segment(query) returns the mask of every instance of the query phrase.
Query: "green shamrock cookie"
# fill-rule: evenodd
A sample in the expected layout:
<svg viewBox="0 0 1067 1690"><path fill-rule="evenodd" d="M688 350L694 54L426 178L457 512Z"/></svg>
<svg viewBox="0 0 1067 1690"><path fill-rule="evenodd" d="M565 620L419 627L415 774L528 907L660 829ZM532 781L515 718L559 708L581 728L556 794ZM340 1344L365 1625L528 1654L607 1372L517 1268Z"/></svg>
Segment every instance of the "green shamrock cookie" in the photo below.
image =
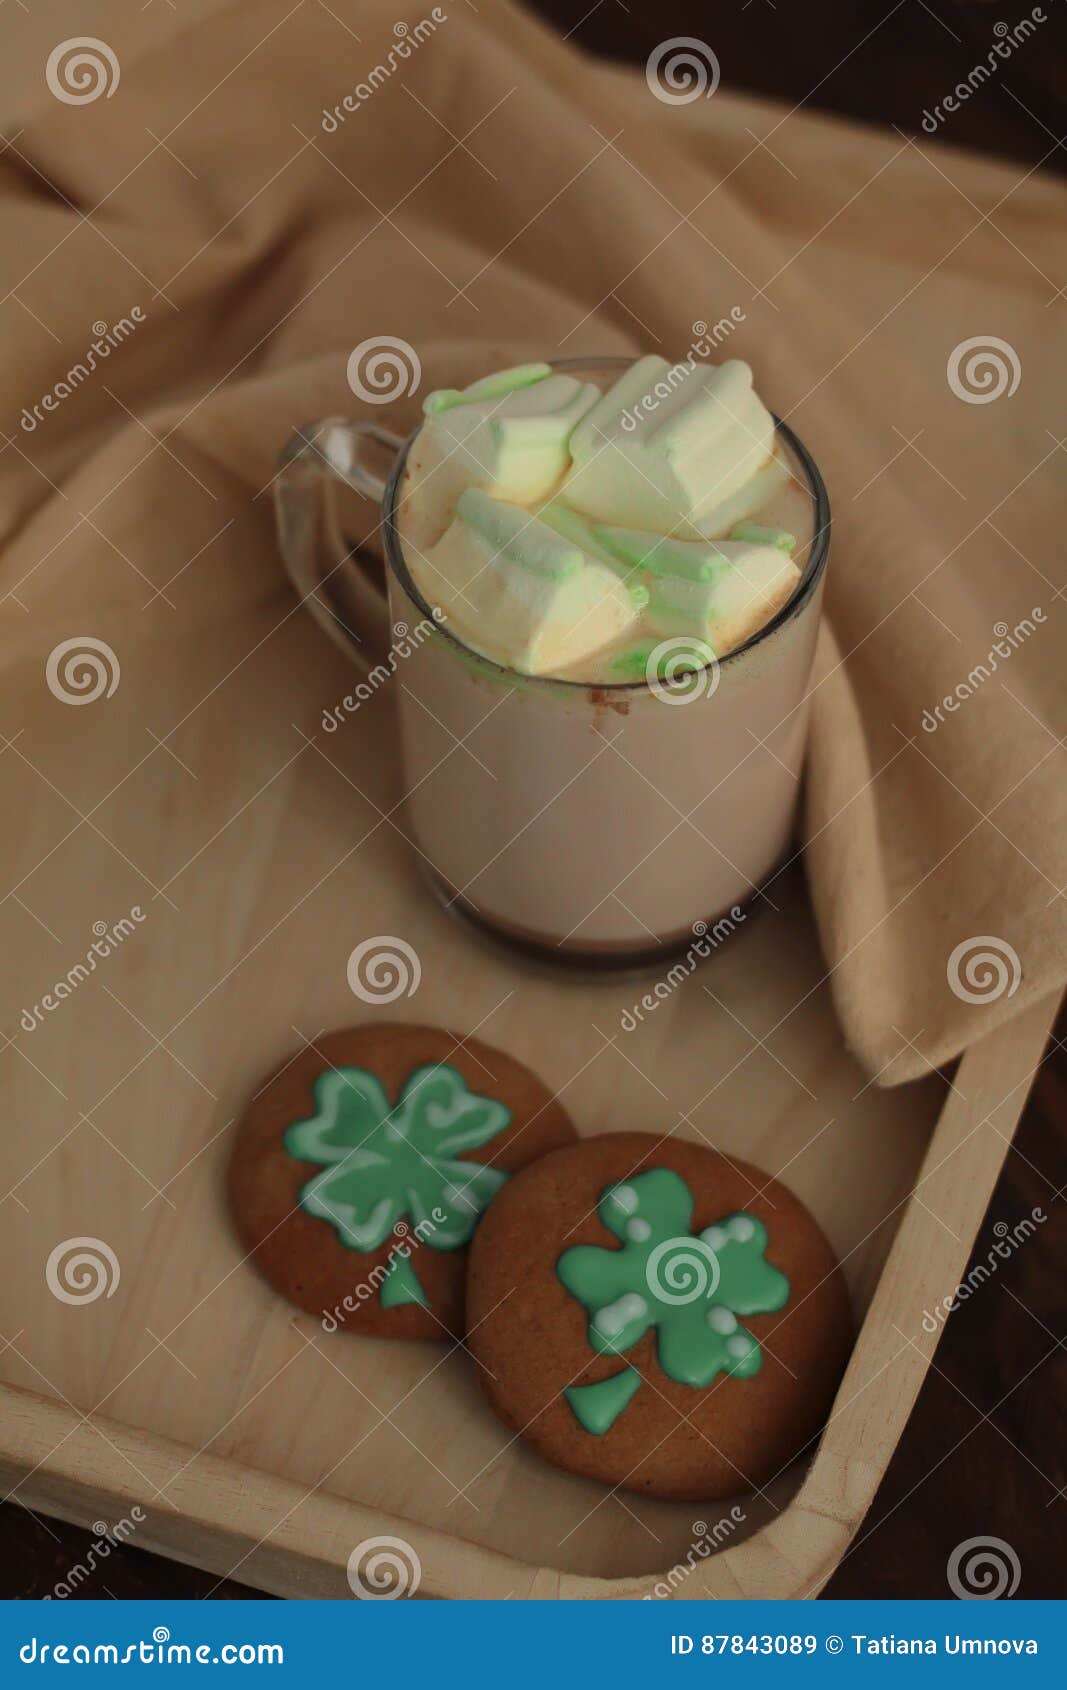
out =
<svg viewBox="0 0 1067 1690"><path fill-rule="evenodd" d="M695 1235L691 1231L693 1196L685 1182L673 1170L653 1169L605 1190L598 1206L599 1219L622 1243L619 1249L577 1245L560 1256L556 1270L561 1283L590 1313L588 1343L600 1354L623 1354L655 1327L659 1365L669 1378L695 1388L705 1388L721 1372L740 1378L752 1377L762 1365L759 1341L739 1323L738 1317L773 1312L784 1306L789 1296L789 1280L763 1258L769 1237L763 1223L750 1213L734 1213ZM641 1382L635 1369L628 1368L592 1386L566 1388L564 1393L579 1422L591 1433L604 1433L624 1409Z"/></svg>
<svg viewBox="0 0 1067 1690"><path fill-rule="evenodd" d="M284 1135L285 1150L294 1158L324 1165L299 1193L300 1207L331 1224L345 1247L365 1253L380 1248L404 1215L411 1218L417 1239L438 1250L455 1250L468 1243L482 1212L508 1177L505 1172L458 1157L490 1140L509 1125L512 1112L502 1103L470 1092L461 1074L447 1063L421 1066L409 1075L397 1104L391 1107L379 1081L371 1071L356 1067L337 1067L320 1074L313 1085L317 1114L290 1127ZM408 1255L396 1255L378 1293L383 1307L426 1300Z"/></svg>

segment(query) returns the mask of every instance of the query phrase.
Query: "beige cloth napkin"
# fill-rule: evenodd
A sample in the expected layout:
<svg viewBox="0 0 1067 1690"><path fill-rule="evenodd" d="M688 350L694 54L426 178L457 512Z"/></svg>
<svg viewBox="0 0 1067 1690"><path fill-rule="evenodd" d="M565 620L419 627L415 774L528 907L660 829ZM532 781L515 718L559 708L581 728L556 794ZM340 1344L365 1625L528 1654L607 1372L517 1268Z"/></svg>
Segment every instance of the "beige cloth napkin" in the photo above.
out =
<svg viewBox="0 0 1067 1690"><path fill-rule="evenodd" d="M288 431L313 416L360 409L345 380L348 353L365 338L400 336L418 351L423 386L401 405L363 407L378 422L407 427L425 390L525 357L646 349L683 357L699 322L737 321L724 351L752 362L762 394L797 428L822 465L835 510L825 638L820 653L804 823L805 861L839 1012L854 1052L883 1084L947 1060L1067 974L1063 485L1064 189L1055 179L729 94L729 65L715 95L671 105L638 72L592 63L511 4L415 6L400 25L393 1L207 0L180 11L102 3L45 6L13 23L3 119L4 328L0 513L5 537L2 690L9 763L40 771L13 802L57 811L48 826L13 826L6 850L15 894L30 906L42 839L63 835L71 802L144 865L173 826L195 845L217 825L212 799L166 752L132 734L167 735L180 714L182 663L208 659L214 690L286 614L268 487ZM91 632L120 655L124 683L88 738L89 711L63 709L41 687L49 654L63 638ZM51 51L70 35L99 37L99 95L75 100ZM62 388L99 329L130 322L86 378ZM991 344L1007 387L994 398L960 346ZM150 814L143 809L142 760L155 778Z"/></svg>

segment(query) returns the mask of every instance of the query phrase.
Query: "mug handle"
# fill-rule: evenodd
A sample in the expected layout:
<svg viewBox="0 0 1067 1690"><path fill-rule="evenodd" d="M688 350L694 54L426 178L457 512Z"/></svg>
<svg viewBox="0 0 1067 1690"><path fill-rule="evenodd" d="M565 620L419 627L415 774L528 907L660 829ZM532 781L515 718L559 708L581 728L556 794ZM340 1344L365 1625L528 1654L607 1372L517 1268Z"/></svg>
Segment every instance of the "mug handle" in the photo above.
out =
<svg viewBox="0 0 1067 1690"><path fill-rule="evenodd" d="M279 543L287 573L304 603L334 643L368 672L387 655L391 642L391 623L384 581L376 581L369 571L376 566L360 545L350 545L341 522L340 503L345 488L382 505L387 479L364 461L362 453L368 440L395 456L404 443L400 437L372 422L335 417L310 423L294 432L283 453L273 489Z"/></svg>

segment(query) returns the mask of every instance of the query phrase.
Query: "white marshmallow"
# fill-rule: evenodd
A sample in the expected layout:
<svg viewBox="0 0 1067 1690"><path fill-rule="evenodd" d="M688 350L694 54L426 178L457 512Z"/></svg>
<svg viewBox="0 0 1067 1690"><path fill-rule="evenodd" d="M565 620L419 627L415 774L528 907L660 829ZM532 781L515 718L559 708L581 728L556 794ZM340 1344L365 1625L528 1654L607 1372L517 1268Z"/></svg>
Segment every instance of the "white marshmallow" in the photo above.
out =
<svg viewBox="0 0 1067 1690"><path fill-rule="evenodd" d="M772 546L723 541L717 548L712 575L706 579L648 572L642 575L650 591L644 615L646 625L661 635L691 635L707 643L720 658L730 653L766 624L792 595L800 579L799 571L786 554Z"/></svg>
<svg viewBox="0 0 1067 1690"><path fill-rule="evenodd" d="M423 557L419 581L431 602L442 609L447 623L465 643L501 664L527 674L561 673L626 635L636 624L642 594L631 595L616 570L586 553L528 511L494 499L477 488L468 488L460 497L455 518L437 544Z"/></svg>
<svg viewBox="0 0 1067 1690"><path fill-rule="evenodd" d="M679 541L641 530L592 523L556 500L541 508L540 517L566 539L620 571L634 601L642 610L644 626L657 635L690 635L706 643L721 657L742 643L789 599L800 577L787 552L777 545L739 541Z"/></svg>
<svg viewBox="0 0 1067 1690"><path fill-rule="evenodd" d="M785 464L776 456L774 419L753 390L750 366L734 359L719 366L670 365L662 358L648 357L638 360L579 421L569 442L574 465L560 493L565 502L593 517L692 538L718 536L765 504L789 474Z"/></svg>
<svg viewBox="0 0 1067 1690"><path fill-rule="evenodd" d="M574 427L600 396L593 383L581 383L569 376L545 374L516 387L499 385L531 366L484 380L462 394L447 391L429 396L421 437L421 482L434 502L454 501L460 487L474 486L497 498L527 504L550 495L570 466L568 443Z"/></svg>

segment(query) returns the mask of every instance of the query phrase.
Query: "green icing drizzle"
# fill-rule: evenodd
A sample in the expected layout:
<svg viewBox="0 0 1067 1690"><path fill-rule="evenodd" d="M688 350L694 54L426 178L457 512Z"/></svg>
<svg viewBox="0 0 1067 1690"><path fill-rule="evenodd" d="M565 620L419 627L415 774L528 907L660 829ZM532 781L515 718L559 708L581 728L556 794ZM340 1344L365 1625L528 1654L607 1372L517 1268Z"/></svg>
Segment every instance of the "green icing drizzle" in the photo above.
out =
<svg viewBox="0 0 1067 1690"><path fill-rule="evenodd" d="M434 416L462 404L471 404L502 397L537 383L551 374L551 367L546 363L529 363L501 371L476 381L463 390L447 389L433 391L424 399L423 410L425 415Z"/></svg>
<svg viewBox="0 0 1067 1690"><path fill-rule="evenodd" d="M593 1385L565 1388L563 1393L576 1417L585 1430L594 1435L604 1435L627 1405L639 1387L641 1379L635 1368L627 1367L623 1371Z"/></svg>
<svg viewBox="0 0 1067 1690"><path fill-rule="evenodd" d="M787 531L749 521L743 521L734 525L729 534L730 541L746 542L751 544L772 546L788 555L792 553L796 546L796 537Z"/></svg>
<svg viewBox="0 0 1067 1690"><path fill-rule="evenodd" d="M788 1279L764 1259L769 1236L761 1220L744 1212L729 1215L695 1235L690 1231L694 1199L684 1180L670 1169L654 1169L604 1190L598 1206L599 1219L620 1241L621 1249L577 1245L560 1256L555 1270L563 1286L589 1311L588 1342L600 1354L621 1354L632 1348L650 1329L656 1328L658 1364L669 1379L703 1389L720 1373L744 1379L758 1373L763 1356L758 1340L739 1323L738 1317L773 1312L786 1305L790 1290ZM585 1399L566 1391L568 1401L583 1427L596 1431L590 1420L608 1409L579 1410ZM617 1390L617 1405L601 1431L621 1412L638 1386ZM615 1384L626 1375L616 1375L602 1385Z"/></svg>
<svg viewBox="0 0 1067 1690"><path fill-rule="evenodd" d="M714 653L710 643L694 638L692 654L676 651L672 641L670 650L663 651L664 642L641 641L625 648L610 658L610 673L622 680L649 681L655 679L668 684L677 684L682 676L703 670Z"/></svg>
<svg viewBox="0 0 1067 1690"><path fill-rule="evenodd" d="M313 1090L316 1114L289 1127L283 1137L284 1150L295 1159L320 1164L321 1170L299 1192L298 1203L307 1213L331 1224L345 1247L365 1253L379 1249L403 1217L410 1216L416 1240L438 1250L454 1250L468 1243L481 1214L508 1177L505 1172L459 1157L491 1140L510 1123L511 1111L500 1102L470 1092L461 1074L447 1063L420 1066L410 1074L395 1105L391 1107L378 1078L370 1071L354 1067L330 1068L317 1077ZM379 1300L384 1308L427 1301L408 1255L396 1251L380 1287Z"/></svg>
<svg viewBox="0 0 1067 1690"><path fill-rule="evenodd" d="M644 680L649 663L656 648L654 642L646 642L631 647L622 651L611 659L610 668L612 673L626 679Z"/></svg>
<svg viewBox="0 0 1067 1690"><path fill-rule="evenodd" d="M731 568L730 562L713 543L680 541L640 531L600 525L593 528L594 537L610 554L631 568L645 571L653 575L706 583L722 578Z"/></svg>
<svg viewBox="0 0 1067 1690"><path fill-rule="evenodd" d="M655 678L669 686L678 686L684 676L701 672L716 655L710 643L693 635L692 640L692 652L679 649L681 641L690 636L679 636L677 641L662 642L650 652L645 678L650 681L654 676L648 672L652 668ZM657 660L652 663L653 655Z"/></svg>

